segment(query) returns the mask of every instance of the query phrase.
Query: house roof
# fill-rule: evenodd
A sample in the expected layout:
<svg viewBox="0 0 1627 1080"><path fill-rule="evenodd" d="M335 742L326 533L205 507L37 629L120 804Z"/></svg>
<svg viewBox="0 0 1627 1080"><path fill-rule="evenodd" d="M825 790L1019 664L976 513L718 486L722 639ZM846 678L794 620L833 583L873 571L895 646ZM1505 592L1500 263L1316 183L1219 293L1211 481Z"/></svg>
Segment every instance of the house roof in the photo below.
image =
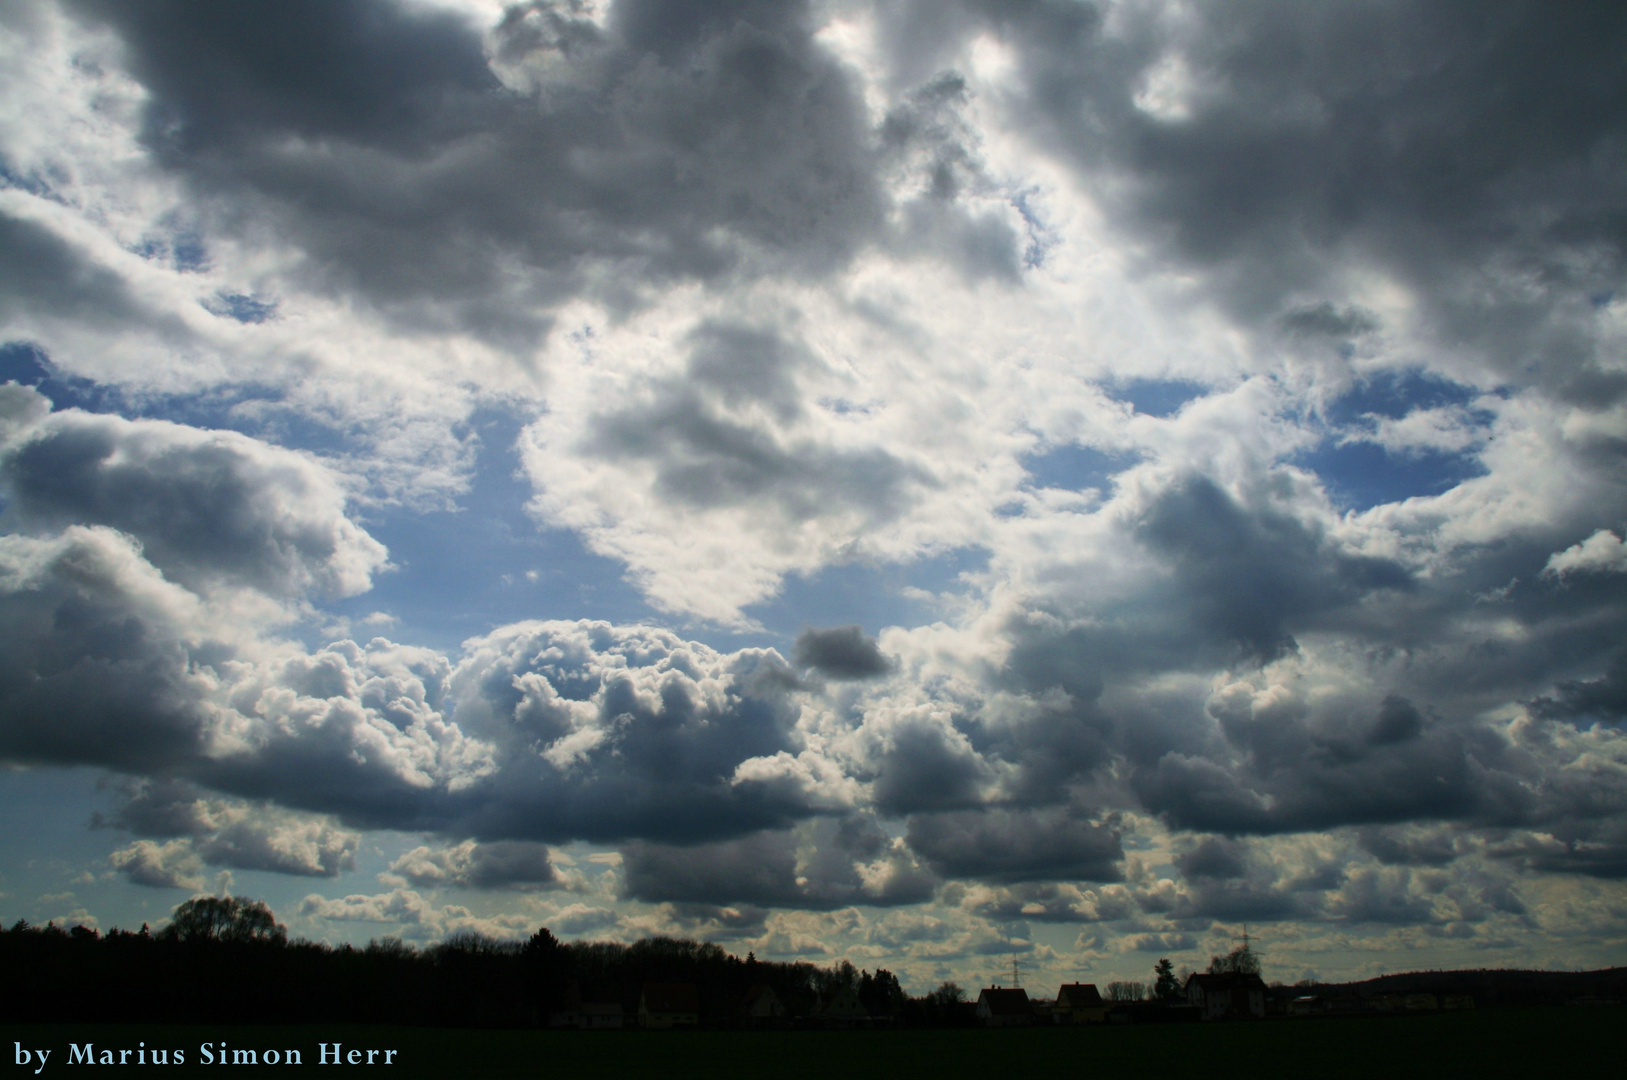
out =
<svg viewBox="0 0 1627 1080"><path fill-rule="evenodd" d="M1005 1015L1026 1014L1031 1011L1026 991L1020 988L986 988L981 991L978 1004L986 1007L991 1015Z"/></svg>
<svg viewBox="0 0 1627 1080"><path fill-rule="evenodd" d="M856 991L850 987L844 986L838 988L827 996L821 998L816 1004L815 1011L817 1015L850 1017L864 1015L865 1011Z"/></svg>
<svg viewBox="0 0 1627 1080"><path fill-rule="evenodd" d="M1105 1005L1095 984L1064 984L1059 990L1056 1001L1059 1007L1080 1008L1093 1008Z"/></svg>
<svg viewBox="0 0 1627 1080"><path fill-rule="evenodd" d="M737 1013L747 1016L769 1017L785 1014L785 1009L783 1003L775 991L769 985L759 983L750 987L736 1006Z"/></svg>
<svg viewBox="0 0 1627 1080"><path fill-rule="evenodd" d="M697 987L693 984L679 983L645 983L641 1000L643 1009L652 1013L699 1013L699 1008Z"/></svg>
<svg viewBox="0 0 1627 1080"><path fill-rule="evenodd" d="M1238 988L1266 990L1266 986L1259 974L1231 972L1222 973L1195 973L1189 977L1187 984L1189 987L1194 981L1207 992L1211 990L1226 990Z"/></svg>

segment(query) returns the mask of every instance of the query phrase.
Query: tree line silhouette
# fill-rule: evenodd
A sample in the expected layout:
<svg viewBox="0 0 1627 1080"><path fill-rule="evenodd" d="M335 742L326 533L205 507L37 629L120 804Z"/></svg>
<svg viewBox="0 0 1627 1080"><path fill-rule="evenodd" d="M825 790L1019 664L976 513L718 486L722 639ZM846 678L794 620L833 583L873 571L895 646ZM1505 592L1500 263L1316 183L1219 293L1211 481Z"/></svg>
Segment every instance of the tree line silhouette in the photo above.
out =
<svg viewBox="0 0 1627 1080"><path fill-rule="evenodd" d="M523 942L498 941L474 932L458 932L439 944L419 951L392 937L373 941L363 948L290 939L264 903L248 899L204 897L184 902L161 932L35 927L21 921L0 932L0 1016L15 1022L63 1021L275 1023L343 1022L482 1027L544 1026L552 1014L575 1001L620 1002L629 1018L636 1013L640 992L647 983L689 983L697 988L703 1025L726 1025L751 987L770 986L792 1017L807 1015L843 988L853 990L867 1014L913 1024L970 1024L969 1008L957 989L910 1000L891 971L861 971L845 960L824 969L808 962L782 963L739 958L712 944L660 936L631 943L558 941L545 927Z"/></svg>
<svg viewBox="0 0 1627 1080"><path fill-rule="evenodd" d="M544 927L524 941L502 941L463 931L430 948L415 949L395 938L376 939L363 948L291 939L264 903L240 898L201 897L182 903L162 931L98 931L84 927L0 927L0 1018L14 1022L381 1023L456 1027L543 1027L556 1012L587 1002L619 1003L630 1022L647 983L682 983L696 987L702 1026L741 1024L740 1005L754 987L770 987L791 1020L813 1016L819 1004L851 990L868 1017L908 1027L962 1027L975 1025L974 1002L952 981L920 997L909 997L889 970L861 971L844 959L828 967L737 958L716 945L662 936L631 942L560 942ZM1480 1004L1534 1005L1579 1000L1627 1000L1627 968L1590 972L1462 971L1388 975L1362 983L1273 985L1272 994L1360 998L1413 992L1472 994ZM1149 983L1109 983L1106 1000L1134 1009L1184 1002L1185 974L1161 958ZM1259 974L1259 961L1246 945L1211 960L1209 972Z"/></svg>

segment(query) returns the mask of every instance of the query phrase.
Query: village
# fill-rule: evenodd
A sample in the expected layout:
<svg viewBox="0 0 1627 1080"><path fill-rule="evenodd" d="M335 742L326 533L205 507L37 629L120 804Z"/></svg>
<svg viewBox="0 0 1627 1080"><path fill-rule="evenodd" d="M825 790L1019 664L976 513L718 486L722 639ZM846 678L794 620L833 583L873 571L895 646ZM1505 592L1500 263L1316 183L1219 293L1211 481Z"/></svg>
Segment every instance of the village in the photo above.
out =
<svg viewBox="0 0 1627 1080"><path fill-rule="evenodd" d="M927 997L938 1006L938 1026L1008 1028L1111 1024L1159 1024L1381 1014L1421 1013L1475 1008L1474 994L1416 992L1363 995L1304 987L1268 986L1257 972L1232 970L1189 974L1182 985L1161 997L1147 998L1140 984L1110 983L1106 997L1095 983L1063 983L1054 997L1032 996L1021 985L983 987L974 1001L958 997L953 983ZM699 986L689 983L647 983L640 993L636 1011L628 1014L619 1001L584 1001L574 983L568 990L566 1007L550 1016L548 1026L555 1029L615 1030L627 1027L654 1030L689 1029L704 1026ZM796 1016L768 984L756 984L738 1001L721 1026L741 1028L881 1028L899 1026L905 1021L900 1012L878 1012L867 1006L854 985L841 984L820 997L809 1012Z"/></svg>

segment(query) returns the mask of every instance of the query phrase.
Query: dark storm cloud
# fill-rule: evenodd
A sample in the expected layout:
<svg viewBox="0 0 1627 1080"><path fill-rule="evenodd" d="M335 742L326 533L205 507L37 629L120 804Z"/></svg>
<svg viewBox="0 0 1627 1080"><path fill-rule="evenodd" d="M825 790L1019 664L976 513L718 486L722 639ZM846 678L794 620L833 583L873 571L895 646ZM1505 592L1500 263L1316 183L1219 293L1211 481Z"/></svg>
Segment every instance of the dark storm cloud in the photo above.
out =
<svg viewBox="0 0 1627 1080"><path fill-rule="evenodd" d="M1061 809L1035 812L991 810L911 816L908 822L907 843L940 873L952 878L978 878L995 882L1054 880L1111 882L1121 880L1123 852L1117 829L1077 818Z"/></svg>
<svg viewBox="0 0 1627 1080"><path fill-rule="evenodd" d="M1326 301L1293 308L1281 317L1281 325L1292 334L1307 336L1318 336L1334 339L1349 339L1373 332L1381 327L1379 321L1370 311L1354 306L1338 307Z"/></svg>
<svg viewBox="0 0 1627 1080"><path fill-rule="evenodd" d="M865 636L861 627L854 625L827 629L808 628L797 637L793 651L793 662L800 668L814 668L827 677L840 680L858 680L878 677L892 671L892 665L881 652L875 640Z"/></svg>
<svg viewBox="0 0 1627 1080"><path fill-rule="evenodd" d="M1198 846L1176 858L1175 865L1184 877L1191 879L1203 878L1224 880L1244 877L1247 872L1246 851L1235 841L1222 837L1210 837L1203 840Z"/></svg>
<svg viewBox="0 0 1627 1080"><path fill-rule="evenodd" d="M1539 715L1558 718L1618 722L1627 717L1627 649L1615 654L1602 676L1589 680L1572 680L1561 682L1552 696L1541 698L1532 704Z"/></svg>
<svg viewBox="0 0 1627 1080"><path fill-rule="evenodd" d="M453 15L354 0L292 0L274 10L252 6L159 2L136 5L75 0L69 6L116 26L128 47L132 70L153 96L148 106L145 138L167 157L178 160L253 144L272 131L307 139L337 138L385 148L418 149L447 109L459 101L498 88L486 66L478 33Z"/></svg>
<svg viewBox="0 0 1627 1080"><path fill-rule="evenodd" d="M99 265L43 224L0 213L0 320L9 323L45 316L98 327L129 323L153 323L159 321L133 293L121 275Z"/></svg>
<svg viewBox="0 0 1627 1080"><path fill-rule="evenodd" d="M95 765L162 780L135 797L120 822L147 834L199 837L198 853L219 864L330 874L348 857L341 847L280 827L274 842L247 833L234 816L190 806L181 779L236 796L340 817L350 824L448 833L486 841L645 838L694 842L788 824L832 805L831 778L798 765L796 677L776 654L756 649L723 656L662 631L595 624L524 624L469 643L471 654L456 671L436 653L376 639L365 647L343 640L314 653L259 637L254 625L225 620L179 582L207 581L224 568L240 584L281 590L294 569L320 585L329 548L300 552L302 515L351 528L339 508L308 499L279 512L278 485L305 480L303 460L234 436L223 443L189 428L44 412L30 392L12 389L4 434L11 438L7 481L29 494L9 508L43 530L39 505L112 520L141 535L147 546L105 526L69 525L57 534L0 536L0 616L9 634L0 662L0 755L11 761ZM180 535L192 514L221 544L217 552ZM168 519L129 500L144 492L176 499ZM89 427L92 452L39 427L60 422L70 437ZM67 445L65 469L28 449ZM95 474L106 462L123 471L116 486ZM735 775L749 758L759 767Z"/></svg>
<svg viewBox="0 0 1627 1080"><path fill-rule="evenodd" d="M996 683L1032 705L1015 724L963 724L977 753L1006 776L1006 787L1043 803L1058 799L1058 788L1116 768L1142 805L1176 828L1229 834L1290 833L1357 825L1452 822L1457 830L1537 827L1577 841L1576 854L1531 855L1531 865L1608 873L1610 847L1590 848L1600 829L1622 811L1620 779L1559 740L1568 727L1532 728L1515 738L1480 716L1548 686L1557 665L1573 666L1609 647L1598 628L1615 623L1613 592L1576 594L1544 585L1512 593L1501 603L1532 632L1516 643L1490 642L1442 649L1437 643L1460 633L1465 581L1419 582L1391 562L1348 555L1315 528L1272 506L1242 503L1205 480L1187 479L1156 495L1134 526L1135 534L1172 572L1170 589L1158 582L1106 615L1071 626L1055 617L1013 619L1008 628L1013 645ZM1246 668L1296 646L1296 635L1315 631L1383 650L1408 641L1418 660L1403 674L1406 694L1394 689L1366 705L1318 706L1295 692L1229 689L1210 695L1206 718L1192 701L1134 686L1166 672L1208 672L1228 661ZM1599 678L1564 681L1532 711L1549 720L1611 716L1614 666ZM1541 539L1496 549L1490 566L1466 561L1462 575L1488 584L1539 572L1553 546ZM1442 855L1399 848L1401 833L1374 832L1369 838L1374 853L1396 864L1450 860L1457 841L1446 835ZM1042 763L1052 767L1049 784L1030 782Z"/></svg>
<svg viewBox="0 0 1627 1080"><path fill-rule="evenodd" d="M458 18L387 2L299 3L271 11L176 4L128 5L87 2L77 9L114 26L128 47L130 66L151 93L144 138L161 162L191 183L218 227L247 232L270 228L305 251L318 274L411 322L447 324L518 345L534 342L549 320L534 307L587 287L613 302L634 301L641 283L683 278L719 279L748 264L800 274L844 262L881 225L884 201L874 175L875 145L850 76L814 41L804 4L618 3L603 31L565 2L511 8L492 36L493 57L517 88L503 88L487 64L479 32ZM595 261L618 267L613 275L592 276ZM505 266L533 271L519 284Z"/></svg>
<svg viewBox="0 0 1627 1080"><path fill-rule="evenodd" d="M787 521L798 522L844 510L860 513L876 524L890 519L907 508L912 487L934 483L926 471L881 449L848 450L784 431L803 410L794 379L798 370L814 362L805 349L774 330L710 321L690 335L691 355L685 377L657 381L647 400L595 418L582 448L590 454L612 462L644 461L654 466L656 491L675 502L704 509L750 503L776 508Z"/></svg>
<svg viewBox="0 0 1627 1080"><path fill-rule="evenodd" d="M862 818L815 821L793 832L762 832L731 841L680 848L637 842L622 848L627 897L644 901L707 906L734 905L826 910L854 905L892 906L929 900L937 884L935 877L890 840L874 821Z"/></svg>
<svg viewBox="0 0 1627 1080"><path fill-rule="evenodd" d="M552 863L548 847L543 844L519 841L498 841L479 843L470 841L451 848L439 849L419 847L392 863L391 870L418 887L448 887L494 890L500 889L525 890L556 888L561 884L559 873Z"/></svg>
<svg viewBox="0 0 1627 1080"><path fill-rule="evenodd" d="M1013 284L1020 278L1025 260L1036 265L1043 259L1043 227L1021 212L1028 236L1020 237L1004 210L1016 205L1011 194L1002 192L986 172L978 150L978 137L963 113L971 95L962 76L946 71L925 82L887 112L879 132L886 159L921 175L924 191L901 206L902 232L899 242L902 248L934 252L958 267L969 281L988 278ZM965 195L983 196L989 204L980 212L968 213L959 201Z"/></svg>
<svg viewBox="0 0 1627 1080"><path fill-rule="evenodd" d="M692 842L788 824L811 813L819 798L788 777L735 778L735 770L748 759L784 760L801 749L792 730L800 709L791 696L796 681L777 654L756 649L722 656L663 631L585 622L519 624L477 641L455 675L452 718L470 735L493 740L501 764L469 803L466 831L483 839L614 840L637 837L660 841Z"/></svg>
<svg viewBox="0 0 1627 1080"><path fill-rule="evenodd" d="M896 723L872 763L876 773L871 796L878 810L894 814L966 808L980 804L982 792L994 777L990 764L957 732L934 719L916 716Z"/></svg>
<svg viewBox="0 0 1627 1080"><path fill-rule="evenodd" d="M288 659L286 645L255 640L252 630L211 620L197 597L161 576L129 538L104 527L73 526L50 538L0 536L0 620L8 629L8 647L0 657L0 755L9 761L101 765L120 772L195 780L219 791L363 819L413 822L422 814L445 816L446 774L459 772L465 752L484 753L441 720L425 702L425 686L436 666L425 651L384 649L370 655L348 642L330 647L322 656ZM338 677L314 686L312 667L331 667ZM250 837L230 848L254 860Z"/></svg>
<svg viewBox="0 0 1627 1080"><path fill-rule="evenodd" d="M384 563L384 548L344 515L344 492L322 468L300 456L230 432L208 432L159 421L139 421L69 410L46 416L0 443L0 493L5 496L3 523L15 530L38 533L81 523L107 526L140 540L145 558L171 579L196 590L218 582L246 585L273 593L297 595L312 589L331 594L350 594L367 588L371 573ZM13 386L3 389L9 399L30 398L34 392Z"/></svg>
<svg viewBox="0 0 1627 1080"><path fill-rule="evenodd" d="M1204 5L1167 19L1159 5L1105 10L1069 0L1016 4L969 1L957 6L917 3L882 9L896 69L907 72L946 62L970 34L989 27L1019 50L1010 116L1087 174L1137 239L1206 274L1207 284L1238 316L1255 321L1321 309L1333 315L1339 276L1354 262L1371 261L1418 291L1428 320L1444 338L1478 346L1506 379L1530 380L1579 403L1603 404L1627 393L1627 380L1608 368L1595 321L1596 298L1621 294L1627 238L1627 13L1615 4L1469 3L1284 4L1249 0Z"/></svg>
<svg viewBox="0 0 1627 1080"><path fill-rule="evenodd" d="M323 824L251 819L233 822L211 837L196 842L195 847L200 857L209 865L298 876L332 878L354 867L358 836Z"/></svg>
<svg viewBox="0 0 1627 1080"><path fill-rule="evenodd" d="M126 800L110 815L94 814L91 823L97 827L121 828L141 837L169 838L206 835L214 830L215 824L202 792L189 782L172 778L132 779L124 778L110 783Z"/></svg>
<svg viewBox="0 0 1627 1080"><path fill-rule="evenodd" d="M1206 477L1191 477L1162 494L1144 513L1136 532L1143 543L1169 561L1180 583L1179 595L1188 598L1194 615L1210 631L1236 643L1245 655L1268 661L1296 648L1293 626L1314 626L1324 612L1353 603L1375 590L1410 588L1412 576L1396 562L1341 552L1307 523L1267 506L1244 507Z"/></svg>
<svg viewBox="0 0 1627 1080"><path fill-rule="evenodd" d="M1627 807L1618 794L1615 820L1563 822L1553 826L1547 831L1519 833L1488 845L1487 852L1495 859L1508 862L1528 870L1577 874L1608 880L1627 880L1627 824L1623 823L1622 816Z"/></svg>
<svg viewBox="0 0 1627 1080"><path fill-rule="evenodd" d="M1418 732L1398 741L1374 741L1368 734L1404 707L1387 700L1376 719L1365 724L1355 717L1341 729L1333 723L1312 723L1301 713L1255 715L1212 704L1229 742L1245 756L1236 768L1174 752L1163 757L1155 767L1137 772L1132 782L1144 805L1184 828L1231 833L1307 831L1345 824L1450 819L1496 820L1526 815L1533 809L1522 782L1529 765L1512 759L1502 741L1490 731L1470 724Z"/></svg>
<svg viewBox="0 0 1627 1080"><path fill-rule="evenodd" d="M964 905L980 917L996 923L1007 923L1019 920L1056 923L1102 922L1128 918L1136 913L1136 906L1130 893L1124 889L1085 893L1072 885L1041 882L1024 882L1007 887L990 889Z"/></svg>
<svg viewBox="0 0 1627 1080"><path fill-rule="evenodd" d="M713 904L752 903L776 906L795 905L807 899L796 881L796 846L784 835L764 833L736 840L694 848L676 848L632 843L622 849L627 897L652 902L666 901Z"/></svg>
<svg viewBox="0 0 1627 1080"><path fill-rule="evenodd" d="M1360 845L1386 865L1443 866L1452 862L1463 853L1459 838L1450 827L1417 828L1368 826L1358 831Z"/></svg>
<svg viewBox="0 0 1627 1080"><path fill-rule="evenodd" d="M178 633L165 602L184 603L184 598L166 594L165 585L125 538L109 530L74 528L49 541L15 536L0 537L0 625L6 626L7 647L0 651L0 755L11 761L63 764L96 764L121 769L166 771L174 762L195 760L204 748L205 713L190 672L186 634Z"/></svg>
<svg viewBox="0 0 1627 1080"><path fill-rule="evenodd" d="M1432 899L1408 889L1412 878L1405 872L1376 872L1364 869L1353 874L1339 894L1329 900L1329 914L1351 923L1370 923L1409 926L1439 922Z"/></svg>

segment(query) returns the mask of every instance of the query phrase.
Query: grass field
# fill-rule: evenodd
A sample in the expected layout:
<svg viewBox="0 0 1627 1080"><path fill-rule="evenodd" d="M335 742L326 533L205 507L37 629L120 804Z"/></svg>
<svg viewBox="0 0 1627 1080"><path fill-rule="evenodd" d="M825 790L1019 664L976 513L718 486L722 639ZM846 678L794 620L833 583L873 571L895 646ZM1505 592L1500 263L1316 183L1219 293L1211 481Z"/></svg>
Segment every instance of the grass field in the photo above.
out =
<svg viewBox="0 0 1627 1080"><path fill-rule="evenodd" d="M118 1076L241 1075L241 1066L200 1064L200 1043L237 1049L299 1049L303 1066L258 1065L250 1075L381 1073L389 1077L545 1078L549 1080L720 1077L850 1080L957 1077L1133 1078L1204 1076L1327 1078L1596 1076L1619 1055L1627 1009L1596 1007L1482 1011L1406 1016L1192 1025L995 1031L746 1032L541 1032L345 1026L3 1025L5 1077L34 1075L39 1063L18 1066L16 1047L51 1050L42 1076L83 1076L84 1070L68 1062L70 1042L114 1050L161 1047L185 1049L184 1067L137 1066L134 1052ZM395 1049L395 1065L317 1065L317 1044L336 1042L349 1049Z"/></svg>

